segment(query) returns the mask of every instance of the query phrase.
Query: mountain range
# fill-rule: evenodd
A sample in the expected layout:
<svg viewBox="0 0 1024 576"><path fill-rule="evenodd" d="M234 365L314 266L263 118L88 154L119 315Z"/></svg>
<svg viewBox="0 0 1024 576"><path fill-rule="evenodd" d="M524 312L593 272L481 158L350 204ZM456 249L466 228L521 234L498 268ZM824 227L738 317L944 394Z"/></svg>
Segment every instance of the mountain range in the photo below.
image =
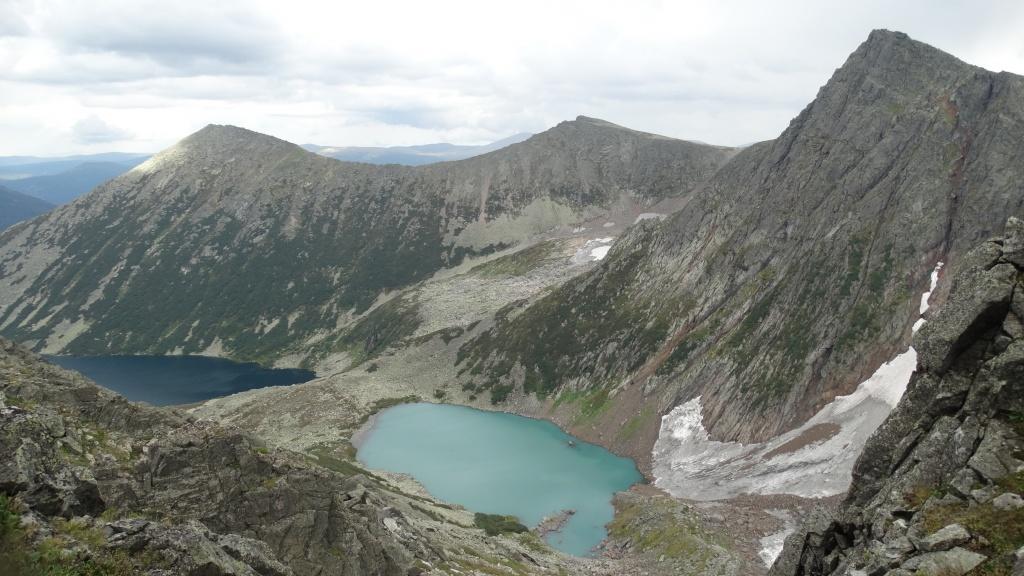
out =
<svg viewBox="0 0 1024 576"><path fill-rule="evenodd" d="M730 449L766 444L792 475L810 475L811 464L788 456L844 435L837 421L816 419L863 399L844 424L859 432L823 462L841 482L798 490L768 484L744 497L832 497L853 486L839 513L797 532L776 568L778 574L884 573L938 563L922 540L933 527L935 507L969 505L943 500L950 484L985 506L971 491L1002 482L1017 464L966 463L1020 448L1020 394L993 405L1005 381L1021 377L1015 348L1021 334L1013 287L1019 278L1019 222L1024 210L1024 77L977 68L895 31L873 31L778 138L739 149L676 140L581 116L523 140L467 159L416 166L340 161L266 135L231 126L210 125L67 205L0 233L0 333L39 352L82 354L203 354L315 369L321 377L304 385L248 391L191 408L190 417L248 431L274 447L351 465L354 431L380 407L411 400L444 401L550 419L583 438L634 458L649 480L673 495L704 499L686 488L729 462L678 458L692 440ZM659 493L621 499L614 541L646 570L691 571L694 534L678 528L712 519ZM420 550L381 554L391 572L438 558ZM915 465L937 459L955 438L970 438L950 465ZM919 375L898 381L878 376L900 357ZM883 567L861 559L885 546L906 547ZM967 539L986 560L1004 543L977 544L983 528L971 527ZM735 537L734 554L756 559L756 539ZM756 563L717 565L725 573L760 573ZM291 553L271 530L247 534ZM295 573L315 573L315 566L291 559ZM868 438L894 405L898 407L871 442ZM231 532L244 523L223 522L213 530ZM998 434L999 446L977 447ZM756 461L740 473L759 475ZM921 502L906 501L921 486Z"/></svg>
<svg viewBox="0 0 1024 576"><path fill-rule="evenodd" d="M612 210L629 213L684 196L730 157L730 150L643 134L582 117L503 150L457 162L415 167L345 163L316 155L286 142L235 127L210 126L78 200L3 236L2 292L11 296L0 305L0 325L15 339L35 341L46 350L83 353L126 352L210 352L268 361L309 349L312 343L333 335L388 294L462 262L466 257L490 254ZM10 273L29 260L39 275ZM152 299L157 291L171 296L158 303ZM60 306L57 315L49 315L50 306Z"/></svg>
<svg viewBox="0 0 1024 576"><path fill-rule="evenodd" d="M304 144L303 148L312 152L339 160L377 164L398 164L415 166L447 161L461 160L500 149L510 145L524 141L530 137L530 133L520 133L491 143L477 146L442 143L408 146L376 147L334 146L323 146L312 144Z"/></svg>
<svg viewBox="0 0 1024 576"><path fill-rule="evenodd" d="M0 180L10 189L37 198L54 205L64 204L131 169L149 158L149 154L122 153L108 153L62 157L44 157L18 156L0 157ZM375 147L332 147L307 144L302 148L321 155L347 161L374 164L396 164L414 166L468 158L496 150L527 139L531 134L522 133L484 145L475 146L441 143L413 146Z"/></svg>
<svg viewBox="0 0 1024 576"><path fill-rule="evenodd" d="M54 205L64 204L90 191L99 185L131 169L137 163L133 162L86 162L53 174L45 174L4 181L5 185L22 193L41 199Z"/></svg>
<svg viewBox="0 0 1024 576"><path fill-rule="evenodd" d="M37 198L0 186L0 231L22 220L29 219L52 209L53 205Z"/></svg>

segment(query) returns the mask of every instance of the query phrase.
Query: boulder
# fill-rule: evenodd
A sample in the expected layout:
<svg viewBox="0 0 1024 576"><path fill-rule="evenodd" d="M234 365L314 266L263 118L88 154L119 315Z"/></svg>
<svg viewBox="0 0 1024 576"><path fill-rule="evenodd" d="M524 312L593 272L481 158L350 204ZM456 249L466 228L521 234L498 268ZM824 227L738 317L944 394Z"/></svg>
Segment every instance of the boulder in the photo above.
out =
<svg viewBox="0 0 1024 576"><path fill-rule="evenodd" d="M1024 576L1024 545L1014 553L1014 557L1015 561L1011 575L1012 576Z"/></svg>
<svg viewBox="0 0 1024 576"><path fill-rule="evenodd" d="M1016 510L1024 507L1024 499L1019 495L1012 493L1005 493L998 496L992 500L992 506L998 510L1005 511Z"/></svg>
<svg viewBox="0 0 1024 576"><path fill-rule="evenodd" d="M987 557L960 547L956 547L946 551L927 553L913 558L902 565L901 568L919 575L963 576L978 566L987 559Z"/></svg>
<svg viewBox="0 0 1024 576"><path fill-rule="evenodd" d="M920 540L919 549L924 552L932 552L949 550L951 548L965 544L971 539L971 535L961 524L951 524Z"/></svg>

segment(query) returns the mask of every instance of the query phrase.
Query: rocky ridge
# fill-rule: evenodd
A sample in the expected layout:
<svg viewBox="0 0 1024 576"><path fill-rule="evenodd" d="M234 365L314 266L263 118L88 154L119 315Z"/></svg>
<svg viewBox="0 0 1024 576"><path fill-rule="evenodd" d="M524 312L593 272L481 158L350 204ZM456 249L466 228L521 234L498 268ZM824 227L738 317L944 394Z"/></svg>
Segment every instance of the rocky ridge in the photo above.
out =
<svg viewBox="0 0 1024 576"><path fill-rule="evenodd" d="M530 407L536 396L575 432L645 461L658 434L659 417L674 407L701 396L704 425L716 441L761 442L799 426L838 395L846 394L907 345L918 314L917 296L926 291L937 262L955 263L972 245L1001 230L1003 216L1024 211L1020 142L1024 137L1024 77L982 70L897 32L874 31L779 138L744 149L693 195L685 206L663 222L642 222L623 236L598 268L496 319L462 345L457 358L461 382L482 389L508 390L509 406ZM941 284L934 300L941 305L945 290ZM630 431L610 437L607 430Z"/></svg>
<svg viewBox="0 0 1024 576"><path fill-rule="evenodd" d="M1011 217L1004 236L984 243L963 257L957 269L944 307L914 338L920 361L903 400L869 441L856 464L849 493L836 515L817 518L788 540L783 553L770 573L774 575L881 575L938 574L957 576L969 573L1018 574L1024 571L1024 398L1024 222Z"/></svg>
<svg viewBox="0 0 1024 576"><path fill-rule="evenodd" d="M732 155L732 150L641 133L582 116L506 148L465 160L420 167L350 163L319 156L279 139L230 126L209 126L76 201L0 235L0 332L42 350L81 353L199 353L270 362L290 356L292 364L304 359L315 344L344 333L354 320L398 291L471 258L531 243L547 234L567 234L588 220L616 213L626 218L661 202L682 201ZM346 353L348 349L327 349L323 355Z"/></svg>

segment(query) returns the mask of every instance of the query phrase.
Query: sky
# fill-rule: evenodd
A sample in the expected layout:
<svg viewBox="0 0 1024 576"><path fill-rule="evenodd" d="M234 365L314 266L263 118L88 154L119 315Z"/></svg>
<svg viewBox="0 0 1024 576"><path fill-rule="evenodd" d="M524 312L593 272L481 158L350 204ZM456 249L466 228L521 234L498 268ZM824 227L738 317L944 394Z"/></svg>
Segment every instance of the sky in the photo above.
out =
<svg viewBox="0 0 1024 576"><path fill-rule="evenodd" d="M160 150L209 123L238 125L301 144L389 146L443 142L481 144L521 132L538 132L581 114L664 135L725 145L740 145L776 137L874 28L897 29L984 68L1024 73L1024 2L1016 1L713 1L430 1L316 2L309 0L0 0L0 155L58 155L112 151L148 152Z"/></svg>

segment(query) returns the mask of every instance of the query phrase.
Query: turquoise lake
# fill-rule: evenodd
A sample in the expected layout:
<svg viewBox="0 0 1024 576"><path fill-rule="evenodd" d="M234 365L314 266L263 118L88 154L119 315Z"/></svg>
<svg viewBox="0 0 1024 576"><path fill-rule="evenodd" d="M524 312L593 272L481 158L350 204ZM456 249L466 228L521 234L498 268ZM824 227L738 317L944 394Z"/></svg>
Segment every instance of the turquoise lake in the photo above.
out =
<svg viewBox="0 0 1024 576"><path fill-rule="evenodd" d="M155 405L170 405L194 403L255 388L301 383L313 379L316 375L311 371L299 369L275 369L265 368L253 363L241 363L219 358L194 356L48 356L48 360L64 368L78 371L98 384L116 392L133 401L143 401Z"/></svg>
<svg viewBox="0 0 1024 576"><path fill-rule="evenodd" d="M419 403L396 406L378 414L372 427L363 438L357 454L358 460L370 468L410 474L434 496L448 502L462 505L474 512L514 515L531 528L545 518L568 508L576 511L560 532L548 535L547 540L553 547L574 555L585 556L606 537L605 525L613 519L612 495L642 480L632 460L617 456L598 446L577 440L549 422L505 413L484 411L453 405Z"/></svg>

